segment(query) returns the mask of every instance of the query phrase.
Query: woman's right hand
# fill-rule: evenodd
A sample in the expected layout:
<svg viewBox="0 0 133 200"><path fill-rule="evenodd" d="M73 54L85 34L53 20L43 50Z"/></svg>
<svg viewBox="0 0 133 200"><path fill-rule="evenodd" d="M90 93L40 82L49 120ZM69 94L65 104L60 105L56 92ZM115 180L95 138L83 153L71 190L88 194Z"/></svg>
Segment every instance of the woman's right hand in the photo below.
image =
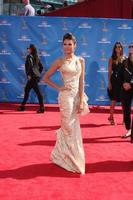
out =
<svg viewBox="0 0 133 200"><path fill-rule="evenodd" d="M66 91L64 90L70 91L71 89L71 87L69 86L60 86L59 89L59 91Z"/></svg>
<svg viewBox="0 0 133 200"><path fill-rule="evenodd" d="M108 89L111 90L112 88L112 84L110 82L108 85Z"/></svg>

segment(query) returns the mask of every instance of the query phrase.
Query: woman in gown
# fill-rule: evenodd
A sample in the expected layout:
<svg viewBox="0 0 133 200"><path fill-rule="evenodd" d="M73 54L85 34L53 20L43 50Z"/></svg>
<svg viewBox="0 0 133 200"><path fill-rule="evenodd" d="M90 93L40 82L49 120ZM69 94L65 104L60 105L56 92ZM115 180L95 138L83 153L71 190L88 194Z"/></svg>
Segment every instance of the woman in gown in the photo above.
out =
<svg viewBox="0 0 133 200"><path fill-rule="evenodd" d="M51 158L52 162L60 166L69 171L84 174L85 172L85 158L82 139L79 120L78 117L78 113L84 114L88 113L87 97L84 92L84 69L85 65L84 63L84 59L75 55L74 51L76 47L76 38L70 33L66 33L63 38L63 44L64 56L58 59L52 64L50 68L45 75L44 80L47 84L59 90L59 95L58 99L59 103L61 118L61 128L57 132L57 137L55 146L51 154ZM64 84L61 87L49 79L58 69L61 73Z"/></svg>
<svg viewBox="0 0 133 200"><path fill-rule="evenodd" d="M113 50L111 58L109 59L108 70L108 95L111 101L110 110L110 117L109 115L108 119L111 125L115 125L114 117L114 113L116 102L120 102L120 97L121 85L120 74L120 70L122 66L122 64L125 58L123 55L123 47L121 43L120 42L116 42L113 48Z"/></svg>

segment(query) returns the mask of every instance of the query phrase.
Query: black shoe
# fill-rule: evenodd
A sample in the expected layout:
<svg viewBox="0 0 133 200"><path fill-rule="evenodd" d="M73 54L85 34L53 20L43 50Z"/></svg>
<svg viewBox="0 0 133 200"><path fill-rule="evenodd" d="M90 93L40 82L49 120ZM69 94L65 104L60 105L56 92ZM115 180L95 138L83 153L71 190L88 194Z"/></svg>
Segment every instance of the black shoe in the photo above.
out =
<svg viewBox="0 0 133 200"><path fill-rule="evenodd" d="M111 125L115 125L115 123L114 118L110 117L108 117L108 121L109 121Z"/></svg>
<svg viewBox="0 0 133 200"><path fill-rule="evenodd" d="M45 110L44 107L40 107L37 111L37 113L44 113Z"/></svg>
<svg viewBox="0 0 133 200"><path fill-rule="evenodd" d="M25 110L25 106L22 105L18 107L17 111L24 111Z"/></svg>

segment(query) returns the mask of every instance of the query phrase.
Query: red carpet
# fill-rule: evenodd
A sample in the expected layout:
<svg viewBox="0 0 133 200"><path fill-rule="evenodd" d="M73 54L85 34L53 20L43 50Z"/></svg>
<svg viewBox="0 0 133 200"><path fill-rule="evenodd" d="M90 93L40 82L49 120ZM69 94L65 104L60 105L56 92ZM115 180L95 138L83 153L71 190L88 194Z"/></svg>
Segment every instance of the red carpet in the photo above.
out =
<svg viewBox="0 0 133 200"><path fill-rule="evenodd" d="M60 117L57 105L46 105L46 112L43 114L36 114L37 105L28 105L26 111L22 112L16 112L17 104L0 104L0 184L0 200L83 200L133 200L133 144L130 143L130 139L120 139L125 130L124 126L121 124L122 120L122 116L120 108L118 108L115 117L118 125L110 126L107 120L109 108L105 107L97 108L91 107L91 113L81 118L81 123L86 159L86 174L82 175L74 174L52 164L49 160L50 154L55 142L55 130L59 128L60 124Z"/></svg>

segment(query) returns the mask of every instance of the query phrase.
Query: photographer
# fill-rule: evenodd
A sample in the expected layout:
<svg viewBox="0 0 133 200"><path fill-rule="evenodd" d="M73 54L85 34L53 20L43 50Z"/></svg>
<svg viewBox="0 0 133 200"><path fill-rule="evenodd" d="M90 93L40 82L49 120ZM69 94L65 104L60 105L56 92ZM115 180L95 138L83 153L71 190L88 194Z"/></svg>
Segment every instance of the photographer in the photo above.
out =
<svg viewBox="0 0 133 200"><path fill-rule="evenodd" d="M37 113L43 113L44 111L43 97L40 90L38 83L40 81L41 73L43 69L43 67L38 56L37 50L34 44L29 44L31 45L27 48L29 52L29 53L26 58L25 67L25 69L28 80L25 88L25 92L23 101L20 106L19 105L18 111L24 111L25 109L25 105L28 99L31 88L32 90L33 88L37 96L39 101L40 107L37 111Z"/></svg>

